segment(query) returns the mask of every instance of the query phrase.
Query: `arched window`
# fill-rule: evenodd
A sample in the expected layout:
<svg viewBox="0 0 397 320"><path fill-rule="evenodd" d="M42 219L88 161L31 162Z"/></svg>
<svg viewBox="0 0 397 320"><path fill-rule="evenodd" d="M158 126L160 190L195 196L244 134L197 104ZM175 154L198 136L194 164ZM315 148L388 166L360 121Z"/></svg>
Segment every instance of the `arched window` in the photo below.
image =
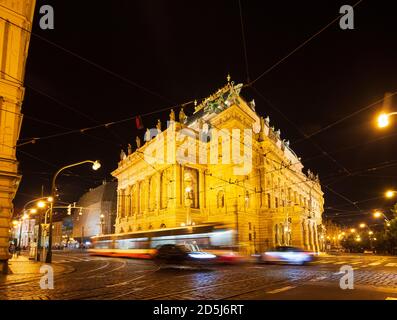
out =
<svg viewBox="0 0 397 320"><path fill-rule="evenodd" d="M160 228L166 228L166 226L163 222L160 226Z"/></svg>
<svg viewBox="0 0 397 320"><path fill-rule="evenodd" d="M199 192L198 185L198 172L196 169L185 167L184 172L184 185L185 205L191 204L190 205L191 208L199 208L198 193Z"/></svg>
<svg viewBox="0 0 397 320"><path fill-rule="evenodd" d="M225 198L224 191L222 190L218 192L217 197L217 208L224 208L225 204Z"/></svg>

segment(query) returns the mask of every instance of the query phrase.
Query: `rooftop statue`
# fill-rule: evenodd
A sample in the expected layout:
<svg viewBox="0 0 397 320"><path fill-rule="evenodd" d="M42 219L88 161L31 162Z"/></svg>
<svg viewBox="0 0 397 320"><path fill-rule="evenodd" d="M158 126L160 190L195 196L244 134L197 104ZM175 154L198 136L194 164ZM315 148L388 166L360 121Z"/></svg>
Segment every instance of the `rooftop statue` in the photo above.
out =
<svg viewBox="0 0 397 320"><path fill-rule="evenodd" d="M183 108L182 107L179 113L179 120L183 125L186 121L187 117L185 113L184 112Z"/></svg>
<svg viewBox="0 0 397 320"><path fill-rule="evenodd" d="M148 127L145 133L144 140L146 141L150 141L151 137L151 134L149 129Z"/></svg>
<svg viewBox="0 0 397 320"><path fill-rule="evenodd" d="M170 121L175 121L175 113L173 109L172 108L169 116L170 117Z"/></svg>
<svg viewBox="0 0 397 320"><path fill-rule="evenodd" d="M136 142L137 148L138 150L141 146L141 141L139 137L139 136L136 137Z"/></svg>
<svg viewBox="0 0 397 320"><path fill-rule="evenodd" d="M122 160L126 159L126 155L123 149L122 148L120 155L120 160Z"/></svg>
<svg viewBox="0 0 397 320"><path fill-rule="evenodd" d="M132 148L131 144L128 144L128 154L129 156L132 152Z"/></svg>

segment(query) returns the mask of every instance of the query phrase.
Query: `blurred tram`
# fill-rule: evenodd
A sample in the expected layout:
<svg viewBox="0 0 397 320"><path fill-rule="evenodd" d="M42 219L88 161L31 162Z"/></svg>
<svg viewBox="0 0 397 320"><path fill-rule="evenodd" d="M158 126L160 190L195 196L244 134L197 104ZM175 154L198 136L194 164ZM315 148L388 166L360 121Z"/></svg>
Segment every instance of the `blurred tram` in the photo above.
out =
<svg viewBox="0 0 397 320"><path fill-rule="evenodd" d="M88 250L91 255L145 259L153 259L156 255L158 249L165 245L185 245L195 249L193 251L202 251L209 252L216 255L219 261L226 262L232 261L231 257L238 261L239 256L233 251L234 243L234 231L220 224L204 224L200 225L152 230L118 234L112 234L92 237L92 248Z"/></svg>

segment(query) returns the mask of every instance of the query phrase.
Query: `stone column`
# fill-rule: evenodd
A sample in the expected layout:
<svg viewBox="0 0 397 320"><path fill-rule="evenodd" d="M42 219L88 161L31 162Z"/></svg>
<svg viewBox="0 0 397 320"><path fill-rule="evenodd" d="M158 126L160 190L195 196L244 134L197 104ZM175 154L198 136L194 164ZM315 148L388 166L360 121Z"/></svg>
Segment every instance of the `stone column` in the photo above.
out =
<svg viewBox="0 0 397 320"><path fill-rule="evenodd" d="M205 175L203 170L199 170L199 184L198 188L199 196L199 207L201 210L202 213L204 211L202 210L206 207L205 204L205 190L204 183Z"/></svg>

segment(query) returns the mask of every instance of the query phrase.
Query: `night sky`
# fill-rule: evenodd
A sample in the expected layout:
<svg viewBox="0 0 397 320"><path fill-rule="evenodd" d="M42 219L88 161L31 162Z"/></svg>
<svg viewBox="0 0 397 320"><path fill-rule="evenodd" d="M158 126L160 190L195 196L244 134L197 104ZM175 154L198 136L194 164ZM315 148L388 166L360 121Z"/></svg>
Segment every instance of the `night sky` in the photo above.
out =
<svg viewBox="0 0 397 320"><path fill-rule="evenodd" d="M120 1L58 1L45 0L37 2L25 80L26 92L23 107L24 119L19 145L34 137L42 137L93 126L179 105L185 102L206 97L224 85L228 72L236 83L252 81L338 16L340 6L358 1L242 1L241 5L248 60L248 76L245 60L238 0L218 1ZM381 197L387 188L397 189L397 123L381 131L374 126L374 119L382 104L377 104L310 138L302 138L383 98L384 93L397 91L397 50L395 12L390 1L363 0L355 9L355 30L341 30L337 21L253 84L243 90L241 95L248 100L255 99L257 113L270 116L271 124L281 131L282 138L290 140L292 149L301 157L305 167L319 174L325 194L325 215L345 224L371 220L368 209L389 208L394 203ZM144 130L138 130L132 120L111 127L39 140L34 144L25 144L19 147L17 154L23 179L15 200L16 211L26 202L40 195L43 185L45 195L50 192L50 180L56 169L64 165L87 159L99 159L103 165L100 171L94 173L88 165L71 170L58 179L60 199L67 202L76 200L90 188L101 184L117 166L121 147L130 143L135 147L135 135L144 135ZM55 12L55 30L39 29L39 7L44 4L53 5ZM145 126L153 127L159 117L165 124L170 111L142 117ZM184 110L189 115L194 111L192 106ZM358 201L356 207L348 201Z"/></svg>

